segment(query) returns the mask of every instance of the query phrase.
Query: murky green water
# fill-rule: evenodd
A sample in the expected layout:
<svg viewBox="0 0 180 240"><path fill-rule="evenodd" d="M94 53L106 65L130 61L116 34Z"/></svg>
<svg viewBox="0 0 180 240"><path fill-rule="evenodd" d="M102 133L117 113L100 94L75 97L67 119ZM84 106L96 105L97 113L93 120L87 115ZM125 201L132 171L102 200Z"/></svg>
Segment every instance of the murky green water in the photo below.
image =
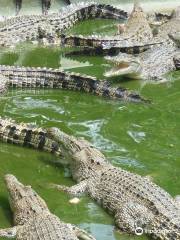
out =
<svg viewBox="0 0 180 240"><path fill-rule="evenodd" d="M19 122L32 122L44 127L55 126L75 136L83 136L104 152L108 159L115 165L143 175L150 175L154 181L174 196L180 193L180 114L180 73L176 72L169 75L170 82L158 85L146 84L140 81L122 81L121 85L137 90L144 96L153 100L153 105L128 104L111 101L88 94L57 90L11 90L7 96L0 100L0 116L10 117ZM57 164L57 159L52 155L32 150L4 144L0 144L0 227L8 227L13 222L7 198L7 193L3 181L3 174L8 173L14 174L26 184L31 184L36 191L46 200L51 211L65 221L76 224L89 231L99 240L126 240L137 239L136 237L117 233L114 229L113 219L87 197L82 198L80 204L75 206L68 203L69 197L65 194L48 188L47 183L51 182L72 185L72 181L68 176L67 171L64 167ZM24 44L14 49L0 50L0 64L11 64L27 66L44 66L56 68L62 68L92 75L102 78L104 70L108 67L102 57L80 57L66 58L61 50L57 48L45 48ZM84 34L114 31L113 21L103 20L88 21L75 27L74 32ZM139 238L144 240L146 237Z"/></svg>

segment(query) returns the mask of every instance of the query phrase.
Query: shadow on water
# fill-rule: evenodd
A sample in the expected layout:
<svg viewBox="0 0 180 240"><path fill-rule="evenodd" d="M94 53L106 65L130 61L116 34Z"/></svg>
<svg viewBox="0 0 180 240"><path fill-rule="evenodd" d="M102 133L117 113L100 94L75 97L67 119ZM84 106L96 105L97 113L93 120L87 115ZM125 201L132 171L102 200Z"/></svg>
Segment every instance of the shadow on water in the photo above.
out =
<svg viewBox="0 0 180 240"><path fill-rule="evenodd" d="M5 218L9 220L9 224L12 225L13 225L13 214L10 208L9 202L8 201L8 197L7 199L4 195L0 194L0 207L4 216L5 216Z"/></svg>

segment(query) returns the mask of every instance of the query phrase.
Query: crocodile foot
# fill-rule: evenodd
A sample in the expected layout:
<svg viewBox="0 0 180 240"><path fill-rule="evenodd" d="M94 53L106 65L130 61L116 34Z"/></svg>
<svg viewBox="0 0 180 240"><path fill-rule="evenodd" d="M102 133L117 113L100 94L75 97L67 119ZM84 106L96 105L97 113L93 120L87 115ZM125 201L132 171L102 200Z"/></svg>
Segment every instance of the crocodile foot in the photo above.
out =
<svg viewBox="0 0 180 240"><path fill-rule="evenodd" d="M66 192L67 193L72 196L79 196L86 192L87 186L87 181L85 180L83 181L80 182L80 183L73 186L69 187L62 185L52 184L48 185L52 188L54 188L60 191Z"/></svg>

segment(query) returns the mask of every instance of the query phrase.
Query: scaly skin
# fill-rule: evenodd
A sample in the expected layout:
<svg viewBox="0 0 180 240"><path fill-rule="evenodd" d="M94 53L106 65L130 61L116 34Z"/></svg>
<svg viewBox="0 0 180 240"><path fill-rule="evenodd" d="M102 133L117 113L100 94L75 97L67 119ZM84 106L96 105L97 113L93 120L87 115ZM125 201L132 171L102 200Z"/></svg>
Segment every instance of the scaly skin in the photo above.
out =
<svg viewBox="0 0 180 240"><path fill-rule="evenodd" d="M73 35L68 36L64 36L62 39L63 44L68 46L91 47L93 48L102 47L102 49L117 48L121 49L127 48L127 52L132 53L133 53L132 49L135 49L136 53L143 51L143 46L147 46L149 43L149 45L153 43L153 36L152 31L148 22L147 17L145 14L137 1L135 1L134 7L132 12L129 17L127 22L123 27L122 34L114 36L103 36L93 35L88 37L80 36L82 35L77 36ZM140 46L139 48L136 46ZM139 49L137 52L137 48Z"/></svg>
<svg viewBox="0 0 180 240"><path fill-rule="evenodd" d="M126 54L122 55L120 54L115 57L107 57L106 59L111 62L116 64L116 67L110 71L106 72L105 76L109 77L116 76L125 76L133 78L137 78L147 80L154 80L156 81L161 80L166 81L165 74L171 71L178 69L178 65L174 60L175 56L180 54L180 49L178 48L178 44L173 42L169 37L170 35L171 39L177 32L180 32L180 6L173 12L171 19L166 23L159 27L159 32L156 37L157 41L161 42L161 44L153 46L152 48L143 53L139 54L139 56L128 55Z"/></svg>
<svg viewBox="0 0 180 240"><path fill-rule="evenodd" d="M115 218L115 222L118 228L124 231L134 234L137 228L141 227L145 233L152 236L153 239L172 240L176 240L180 239L180 208L177 202L179 198L175 200L166 192L148 179L113 166L107 162L103 154L86 141L81 139L77 139L68 135L56 128L49 129L49 135L56 141L65 147L72 159L69 164L73 179L78 182L78 184L69 188L69 187L58 185L51 185L60 190L65 191L73 195L78 195L85 192L93 199L97 201L100 205L111 213Z"/></svg>
<svg viewBox="0 0 180 240"><path fill-rule="evenodd" d="M115 222L118 228L129 233L135 233L135 230L140 227L143 228L144 233L151 235L154 239L171 240L176 240L180 239L180 200L178 196L175 200L166 192L148 179L113 166L107 162L105 156L88 142L83 139L78 139L72 136L70 136L56 128L45 129L47 138L50 139L60 147L62 156L66 156L73 179L78 182L78 184L69 188L69 187L58 185L51 185L60 190L65 191L73 195L78 195L86 192L91 198L95 200L115 217ZM26 141L24 135L25 131L21 131L22 126L25 128L23 124L16 124L9 120L0 120L1 131L0 140L14 144L27 145L21 143ZM14 131L14 134L11 133L13 126L21 130ZM35 141L37 146L39 144L38 137ZM25 212L19 211L19 215ZM23 219L27 218L26 214ZM32 142L32 138L28 141ZM18 217L18 219L22 219L22 217ZM21 141L16 141L21 138Z"/></svg>
<svg viewBox="0 0 180 240"><path fill-rule="evenodd" d="M102 80L98 80L94 77L89 76L71 72L66 72L58 69L38 68L30 68L10 66L6 66L0 65L0 76L3 75L7 80L6 84L11 87L30 88L46 88L65 89L85 92L94 94L100 96L106 97L112 99L136 102L150 102L147 100L142 98L136 93L134 93L124 88L118 87L119 88L112 87L110 83L106 81Z"/></svg>
<svg viewBox="0 0 180 240"><path fill-rule="evenodd" d="M102 18L123 19L127 19L127 13L119 9L113 7L109 5L92 3L82 3L78 4L72 4L67 7L62 9L60 13L49 14L48 16L40 15L35 15L21 16L13 18L8 19L0 24L0 45L5 46L13 45L19 42L23 42L28 40L31 41L39 40L39 36L38 29L40 28L47 29L45 36L48 40L51 39L52 43L61 41L59 37L61 33L68 29L78 22L82 21L86 19Z"/></svg>
<svg viewBox="0 0 180 240"><path fill-rule="evenodd" d="M55 154L55 155L60 156L62 155L62 150L59 145L56 141L54 141L47 136L47 132L46 130L42 128L38 128L34 126L23 123L19 124L17 124L13 121L9 119L6 119L0 118L0 140L3 142L8 143L12 143L20 146L27 147L28 147Z"/></svg>
<svg viewBox="0 0 180 240"><path fill-rule="evenodd" d="M0 237L14 238L14 237L18 240L40 240L44 239L49 240L96 240L85 231L80 229L70 224L67 224L63 222L57 217L50 212L45 202L30 186L26 186L21 183L17 180L15 176L11 175L5 175L5 181L9 194L9 199L11 208L13 212L14 220L15 227L7 229L0 229Z"/></svg>

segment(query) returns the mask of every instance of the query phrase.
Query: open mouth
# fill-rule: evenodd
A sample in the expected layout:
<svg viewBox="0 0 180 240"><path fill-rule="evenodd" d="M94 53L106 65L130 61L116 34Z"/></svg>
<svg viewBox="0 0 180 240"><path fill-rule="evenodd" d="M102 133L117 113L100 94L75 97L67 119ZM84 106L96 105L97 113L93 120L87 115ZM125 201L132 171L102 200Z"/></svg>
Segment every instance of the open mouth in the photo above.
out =
<svg viewBox="0 0 180 240"><path fill-rule="evenodd" d="M123 60L117 61L111 58L108 58L107 56L106 60L114 65L110 70L105 72L104 75L105 77L109 78L111 77L124 76L128 78L140 79L141 68L140 63L137 61L129 59L130 60Z"/></svg>

